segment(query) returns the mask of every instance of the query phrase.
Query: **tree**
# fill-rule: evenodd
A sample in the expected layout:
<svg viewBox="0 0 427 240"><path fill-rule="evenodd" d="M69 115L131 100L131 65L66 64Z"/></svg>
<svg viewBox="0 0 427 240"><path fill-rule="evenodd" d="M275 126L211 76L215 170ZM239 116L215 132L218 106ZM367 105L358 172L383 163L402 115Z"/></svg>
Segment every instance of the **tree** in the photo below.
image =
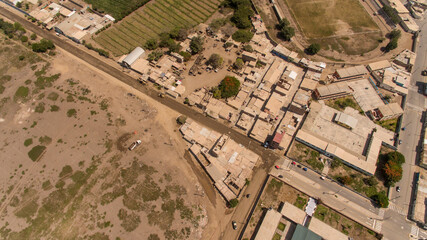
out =
<svg viewBox="0 0 427 240"><path fill-rule="evenodd" d="M16 5L16 7L21 8L22 8L22 2L17 2Z"/></svg>
<svg viewBox="0 0 427 240"><path fill-rule="evenodd" d="M223 62L223 58L218 54L212 54L209 59L208 58L207 64L211 65L212 67L216 69L220 67L221 66Z"/></svg>
<svg viewBox="0 0 427 240"><path fill-rule="evenodd" d="M144 45L144 49L145 48L149 50L153 50L157 49L158 45L158 43L156 39L150 39L146 41Z"/></svg>
<svg viewBox="0 0 427 240"><path fill-rule="evenodd" d="M253 35L253 33L248 30L246 30L238 29L232 36L233 40L237 41L238 42L248 42L252 39Z"/></svg>
<svg viewBox="0 0 427 240"><path fill-rule="evenodd" d="M372 197L375 202L381 207L383 208L387 208L389 204L389 201L387 196L383 190L382 192L381 192L376 195L375 195Z"/></svg>
<svg viewBox="0 0 427 240"><path fill-rule="evenodd" d="M193 37L190 43L190 48L192 52L193 55L199 53L203 50L203 38L199 36L195 37Z"/></svg>
<svg viewBox="0 0 427 240"><path fill-rule="evenodd" d="M285 40L288 41L292 40L291 39L295 34L295 32L293 28L291 27L285 27L280 30L279 36Z"/></svg>
<svg viewBox="0 0 427 240"><path fill-rule="evenodd" d="M218 87L218 88L221 92L221 98L228 98L237 95L237 94L239 91L240 85L240 81L234 77L228 76L226 76L221 82Z"/></svg>
<svg viewBox="0 0 427 240"><path fill-rule="evenodd" d="M401 37L401 31L399 29L395 29L391 31L388 35L390 39L399 38Z"/></svg>
<svg viewBox="0 0 427 240"><path fill-rule="evenodd" d="M388 161L392 161L398 163L400 165L404 163L405 163L405 157L400 152L394 151L395 152L391 152L386 155L387 162Z"/></svg>
<svg viewBox="0 0 427 240"><path fill-rule="evenodd" d="M191 54L185 51L183 51L179 52L180 55L184 57L184 62L186 62L190 60L191 58Z"/></svg>
<svg viewBox="0 0 427 240"><path fill-rule="evenodd" d="M231 199L229 203L230 207L233 208L237 206L239 201L237 200L239 199Z"/></svg>
<svg viewBox="0 0 427 240"><path fill-rule="evenodd" d="M234 45L233 44L232 42L227 42L224 44L224 48L228 48Z"/></svg>
<svg viewBox="0 0 427 240"><path fill-rule="evenodd" d="M252 46L248 44L243 46L243 50L249 52L253 52L254 51Z"/></svg>
<svg viewBox="0 0 427 240"><path fill-rule="evenodd" d="M172 30L171 31L169 34L171 38L176 40L178 41L182 41L186 39L188 35L188 31L186 29L177 27Z"/></svg>
<svg viewBox="0 0 427 240"><path fill-rule="evenodd" d="M168 50L169 48L169 52L179 52L181 49L182 48L180 44L175 42L174 42L170 44Z"/></svg>
<svg viewBox="0 0 427 240"><path fill-rule="evenodd" d="M38 36L34 33L32 34L31 34L30 38L31 40L35 40L37 37Z"/></svg>
<svg viewBox="0 0 427 240"><path fill-rule="evenodd" d="M246 5L240 4L239 4L233 15L231 19L231 21L235 23L236 27L240 29L247 29L251 27L252 25L250 19L251 15L252 17L254 13L252 9L250 8L251 4L250 3Z"/></svg>
<svg viewBox="0 0 427 240"><path fill-rule="evenodd" d="M156 61L160 59L163 55L163 52L158 50L156 51L154 51L148 55L148 60L151 61Z"/></svg>
<svg viewBox="0 0 427 240"><path fill-rule="evenodd" d="M28 37L26 36L22 36L21 38L21 42L27 42L28 41Z"/></svg>
<svg viewBox="0 0 427 240"><path fill-rule="evenodd" d="M320 45L316 43L314 43L310 45L306 50L308 54L313 55L317 54L318 53L320 49Z"/></svg>
<svg viewBox="0 0 427 240"><path fill-rule="evenodd" d="M243 60L241 58L237 58L233 66L234 66L235 69L241 70L243 68L244 64Z"/></svg>
<svg viewBox="0 0 427 240"><path fill-rule="evenodd" d="M295 35L295 31L294 30L290 25L289 21L285 18L283 18L279 23L277 26L277 28L280 32L279 33L279 37L280 37L287 41L291 41L289 40Z"/></svg>
<svg viewBox="0 0 427 240"><path fill-rule="evenodd" d="M389 186L391 186L395 183L401 180L402 176L402 166L397 163L393 161L388 161L385 165L383 170L386 176L387 183L385 183Z"/></svg>
<svg viewBox="0 0 427 240"><path fill-rule="evenodd" d="M371 177L366 178L363 180L365 184L369 185L370 186L376 186L378 184L378 180L373 176L369 176Z"/></svg>

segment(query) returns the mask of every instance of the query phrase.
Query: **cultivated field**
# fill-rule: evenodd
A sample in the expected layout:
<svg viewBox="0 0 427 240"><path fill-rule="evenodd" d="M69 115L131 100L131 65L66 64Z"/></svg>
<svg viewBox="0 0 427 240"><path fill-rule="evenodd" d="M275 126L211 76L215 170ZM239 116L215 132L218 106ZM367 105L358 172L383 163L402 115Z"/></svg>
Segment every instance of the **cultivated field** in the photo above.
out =
<svg viewBox="0 0 427 240"><path fill-rule="evenodd" d="M154 38L158 38L161 33L168 32L176 27L189 28L193 27L202 22L205 22L216 10L221 1L217 0L154 0L144 6L125 18L117 24L115 24L107 30L95 37L95 41L105 49L111 52L116 56L127 54L137 46L142 46L149 39Z"/></svg>
<svg viewBox="0 0 427 240"><path fill-rule="evenodd" d="M0 239L200 239L207 223L208 213L214 209L193 172L183 157L186 145L177 131L176 113L163 108L155 102L135 92L128 94L132 90L109 76L89 67L70 55L59 50L56 57L35 54L19 43L0 34L0 193ZM217 227L224 204L220 204L209 218L213 228ZM132 152L127 149L130 143L140 138L143 143Z"/></svg>
<svg viewBox="0 0 427 240"><path fill-rule="evenodd" d="M127 0L123 1L111 0L83 0L86 2L92 5L92 8L97 11L107 13L113 16L116 20L120 20L141 6L150 1L151 0Z"/></svg>

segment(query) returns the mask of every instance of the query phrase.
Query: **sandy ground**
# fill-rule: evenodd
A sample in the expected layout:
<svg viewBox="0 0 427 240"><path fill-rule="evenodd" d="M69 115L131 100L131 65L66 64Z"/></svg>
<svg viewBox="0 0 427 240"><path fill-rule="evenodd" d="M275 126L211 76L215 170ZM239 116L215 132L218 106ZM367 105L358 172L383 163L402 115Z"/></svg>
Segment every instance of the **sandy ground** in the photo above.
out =
<svg viewBox="0 0 427 240"><path fill-rule="evenodd" d="M187 146L179 133L175 119L178 114L137 92L115 79L83 63L68 53L58 50L56 58L46 60L53 62L46 75L62 73L52 86L37 90L33 85L36 80L31 65L37 65L35 71L40 70L44 63L30 64L19 69L10 68L1 74L11 75L14 80L4 84L6 88L1 97L10 96L0 110L2 120L0 141L1 163L0 189L4 197L0 201L0 217L1 234L11 230L9 238L60 236L67 238L108 235L112 239L119 237L123 239L146 239L151 234L170 239L219 239L218 223L227 224L223 201L218 194L207 196L206 192L213 192L212 185L198 183L197 173L183 156ZM138 186L147 181L163 192L156 200L141 201L137 209L129 209L129 203L124 205L125 200L135 192L144 195L148 191L137 192ZM45 146L46 150L38 162L32 162L27 154L35 145ZM26 100L14 101L13 96L20 85L30 87L30 94ZM140 172L131 184L125 184L129 179L122 173L134 168L134 160L140 165ZM64 193L61 189L71 191L73 186L78 186L75 195L56 198L55 193ZM131 153L126 148L138 138L144 143ZM47 215L52 219L52 227L48 232L45 224L37 224L36 220L45 221ZM45 210L52 201L63 209L51 212ZM107 197L117 189L121 189L125 194L119 194L110 202ZM58 177L66 164L72 168L72 172ZM41 102L45 105L43 113L34 112ZM79 182L77 171L88 178L83 183ZM163 218L175 219L167 226L162 222ZM177 206L171 211L164 202ZM28 146L23 145L28 138L33 142ZM76 110L75 116L66 116L72 110ZM178 207L178 199L184 199L184 203ZM60 107L58 111L51 111L52 106ZM24 82L27 78L31 81L27 86ZM75 101L68 101L70 94ZM90 167L97 167L91 174ZM118 214L123 209L126 214ZM148 166L149 171L141 166Z"/></svg>

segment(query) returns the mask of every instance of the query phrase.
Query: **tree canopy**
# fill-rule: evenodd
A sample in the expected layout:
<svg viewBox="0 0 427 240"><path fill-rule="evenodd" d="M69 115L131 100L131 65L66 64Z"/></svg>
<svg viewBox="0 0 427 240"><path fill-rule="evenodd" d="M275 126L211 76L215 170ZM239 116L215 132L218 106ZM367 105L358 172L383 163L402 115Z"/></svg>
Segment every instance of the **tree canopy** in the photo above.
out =
<svg viewBox="0 0 427 240"><path fill-rule="evenodd" d="M211 55L207 62L207 64L211 65L215 69L220 67L223 63L223 59L219 54L215 54L215 53Z"/></svg>
<svg viewBox="0 0 427 240"><path fill-rule="evenodd" d="M395 152L391 152L386 155L386 162L383 169L383 172L385 176L386 180L386 185L391 186L395 183L401 180L403 171L402 168L402 164L405 163L405 159L403 155L396 151Z"/></svg>
<svg viewBox="0 0 427 240"><path fill-rule="evenodd" d="M243 60L241 58L237 58L233 66L234 66L235 69L241 70L243 68L244 64Z"/></svg>
<svg viewBox="0 0 427 240"><path fill-rule="evenodd" d="M291 39L295 34L294 28L291 27L289 22L287 19L283 18L279 23L277 26L277 27L280 32L279 33L279 37L282 38L287 41L290 41Z"/></svg>
<svg viewBox="0 0 427 240"><path fill-rule="evenodd" d="M246 30L238 29L232 36L233 40L237 41L238 42L248 42L252 39L253 35L253 33L248 30Z"/></svg>
<svg viewBox="0 0 427 240"><path fill-rule="evenodd" d="M203 38L198 36L197 37L193 37L190 43L190 48L192 52L193 55L199 53L203 50Z"/></svg>
<svg viewBox="0 0 427 240"><path fill-rule="evenodd" d="M149 50L153 50L157 49L158 45L158 43L156 39L150 39L146 41L144 45L144 49L145 48Z"/></svg>
<svg viewBox="0 0 427 240"><path fill-rule="evenodd" d="M313 55L317 54L320 50L320 48L321 48L319 44L315 43L314 43L310 45L306 50L307 53L311 55Z"/></svg>
<svg viewBox="0 0 427 240"><path fill-rule="evenodd" d="M55 47L52 41L51 41L47 39L43 39L38 43L33 43L32 46L32 50L35 52L46 52L48 50L54 49Z"/></svg>
<svg viewBox="0 0 427 240"><path fill-rule="evenodd" d="M229 76L226 76L221 82L218 87L218 88L221 92L221 98L228 98L234 96L235 96L238 94L240 87L240 82L237 78Z"/></svg>
<svg viewBox="0 0 427 240"><path fill-rule="evenodd" d="M232 22L240 29L246 29L252 27L250 19L254 14L254 13L251 7L251 3L250 0L227 0L222 3L223 7L224 6L230 7L234 9L234 13L231 19Z"/></svg>

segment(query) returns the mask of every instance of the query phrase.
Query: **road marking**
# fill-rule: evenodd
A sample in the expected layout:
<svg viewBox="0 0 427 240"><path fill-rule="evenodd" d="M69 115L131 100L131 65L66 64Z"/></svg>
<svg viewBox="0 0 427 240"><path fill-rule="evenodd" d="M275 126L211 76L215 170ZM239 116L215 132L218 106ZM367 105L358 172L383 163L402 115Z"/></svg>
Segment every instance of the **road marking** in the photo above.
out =
<svg viewBox="0 0 427 240"><path fill-rule="evenodd" d="M419 228L416 226L412 225L411 228L411 235L415 237L418 237L419 232Z"/></svg>
<svg viewBox="0 0 427 240"><path fill-rule="evenodd" d="M405 210L403 208L399 207L392 203L389 205L389 209L391 209L391 210L396 212L400 214L401 215L405 215Z"/></svg>
<svg viewBox="0 0 427 240"><path fill-rule="evenodd" d="M382 221L378 221L374 220L374 229L379 232L381 232L382 228Z"/></svg>
<svg viewBox="0 0 427 240"><path fill-rule="evenodd" d="M380 218L384 218L385 210L386 209L381 208L378 213L378 214Z"/></svg>

